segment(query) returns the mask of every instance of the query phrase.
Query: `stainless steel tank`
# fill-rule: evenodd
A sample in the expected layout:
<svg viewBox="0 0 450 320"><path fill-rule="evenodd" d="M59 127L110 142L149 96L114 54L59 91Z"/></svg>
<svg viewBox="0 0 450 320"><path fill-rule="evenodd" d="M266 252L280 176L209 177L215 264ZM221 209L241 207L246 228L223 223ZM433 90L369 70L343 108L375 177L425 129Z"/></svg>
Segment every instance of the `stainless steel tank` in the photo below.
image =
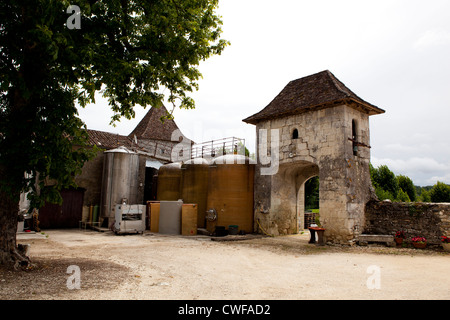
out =
<svg viewBox="0 0 450 320"><path fill-rule="evenodd" d="M115 215L115 205L125 202L129 204L136 204L138 196L138 183L139 161L139 155L131 151L124 147L118 147L120 148L104 151L104 157L103 176L101 197L100 218L101 222L106 219L109 219L108 224L114 221Z"/></svg>

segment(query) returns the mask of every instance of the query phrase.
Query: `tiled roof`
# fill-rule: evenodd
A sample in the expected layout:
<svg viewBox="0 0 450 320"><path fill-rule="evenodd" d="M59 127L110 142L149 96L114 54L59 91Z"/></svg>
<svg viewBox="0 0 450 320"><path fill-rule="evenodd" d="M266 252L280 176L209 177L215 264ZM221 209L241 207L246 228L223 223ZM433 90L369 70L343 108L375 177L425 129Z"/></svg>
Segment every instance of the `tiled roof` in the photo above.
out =
<svg viewBox="0 0 450 320"><path fill-rule="evenodd" d="M359 97L348 88L329 71L327 70L315 74L289 82L287 86L261 111L243 120L245 122L255 124L260 121L304 112L315 109L323 108L334 105L337 103L352 103L352 105L356 105L370 115L384 113L383 110L365 101Z"/></svg>
<svg viewBox="0 0 450 320"><path fill-rule="evenodd" d="M151 139L156 140L171 141L172 133L179 128L178 127L173 119L165 119L162 121L161 119L169 114L166 108L163 105L158 108L152 107L136 127L130 134L129 137L133 139L135 135L139 139Z"/></svg>
<svg viewBox="0 0 450 320"><path fill-rule="evenodd" d="M88 129L89 142L93 145L95 145L103 149L114 149L120 146L128 147L126 148L130 149L135 149L138 147L131 138L121 135L100 131Z"/></svg>

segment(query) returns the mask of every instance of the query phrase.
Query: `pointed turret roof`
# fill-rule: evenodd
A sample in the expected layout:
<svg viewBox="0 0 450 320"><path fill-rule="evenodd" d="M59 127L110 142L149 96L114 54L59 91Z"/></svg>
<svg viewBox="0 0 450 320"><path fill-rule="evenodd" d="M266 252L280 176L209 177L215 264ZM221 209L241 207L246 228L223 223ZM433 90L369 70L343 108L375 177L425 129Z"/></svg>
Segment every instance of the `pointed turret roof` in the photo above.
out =
<svg viewBox="0 0 450 320"><path fill-rule="evenodd" d="M247 123L255 124L261 121L300 113L315 109L319 109L329 107L341 103L345 103L371 115L384 113L385 111L365 101L359 97L348 88L332 74L329 69L315 74L289 82L287 86L261 111L243 120Z"/></svg>
<svg viewBox="0 0 450 320"><path fill-rule="evenodd" d="M175 130L179 129L174 120L170 119L164 119L165 116L169 115L169 113L165 107L162 105L159 107L152 107L143 118L129 136L133 140L135 135L139 139L150 139L167 141L171 141L172 134Z"/></svg>

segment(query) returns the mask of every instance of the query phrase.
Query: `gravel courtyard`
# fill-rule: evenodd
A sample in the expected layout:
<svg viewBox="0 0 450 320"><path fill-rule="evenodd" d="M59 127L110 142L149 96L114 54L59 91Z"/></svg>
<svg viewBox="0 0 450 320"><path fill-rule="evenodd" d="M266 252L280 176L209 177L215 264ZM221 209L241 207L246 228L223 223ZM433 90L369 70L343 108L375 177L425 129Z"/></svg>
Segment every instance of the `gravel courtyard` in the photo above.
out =
<svg viewBox="0 0 450 320"><path fill-rule="evenodd" d="M436 250L421 250L409 248L390 248L373 244L367 247L319 246L308 244L309 233L271 238L267 237L250 237L246 240L234 241L213 241L207 236L197 236L189 237L154 234L147 231L142 235L115 235L111 232L99 232L88 230L69 229L65 230L46 230L39 234L18 234L18 243L31 244L29 254L35 266L25 271L7 271L0 269L0 300L18 299L95 300L99 299L144 300L213 300L217 299L236 300L271 300L367 299L371 300L414 299L450 299L450 277L448 273L450 254ZM80 280L78 290L74 279L77 275Z"/></svg>

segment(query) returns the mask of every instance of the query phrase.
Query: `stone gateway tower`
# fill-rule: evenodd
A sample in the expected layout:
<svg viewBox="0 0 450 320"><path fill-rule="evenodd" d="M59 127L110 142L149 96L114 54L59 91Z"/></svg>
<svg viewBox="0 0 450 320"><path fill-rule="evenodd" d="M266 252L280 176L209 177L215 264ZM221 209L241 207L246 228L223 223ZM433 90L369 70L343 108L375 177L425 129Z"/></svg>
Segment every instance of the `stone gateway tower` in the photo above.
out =
<svg viewBox="0 0 450 320"><path fill-rule="evenodd" d="M307 180L315 176L319 176L319 193L320 223L325 230L325 240L337 243L349 243L364 229L364 205L374 196L369 173L370 150L369 116L384 113L381 109L361 99L334 76L329 70L316 74L292 81L261 111L243 120L244 122L256 125L257 147L258 160L255 173L254 199L255 229L259 228L274 235L293 234L304 228L304 185Z"/></svg>

